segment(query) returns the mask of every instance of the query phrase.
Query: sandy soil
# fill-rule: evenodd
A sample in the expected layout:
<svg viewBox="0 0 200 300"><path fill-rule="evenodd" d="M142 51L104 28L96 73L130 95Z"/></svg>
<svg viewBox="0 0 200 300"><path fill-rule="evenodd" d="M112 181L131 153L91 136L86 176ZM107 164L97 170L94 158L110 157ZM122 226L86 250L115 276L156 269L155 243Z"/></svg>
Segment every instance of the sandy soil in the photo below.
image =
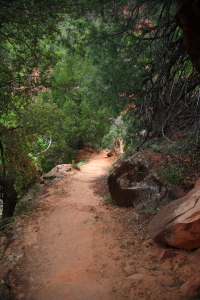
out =
<svg viewBox="0 0 200 300"><path fill-rule="evenodd" d="M1 248L3 256L0 268L2 289L0 299L21 300L117 300L125 299L174 300L190 299L183 288L185 282L192 276L199 276L199 266L191 262L192 252L173 249L168 249L164 253L162 246L155 245L149 238L146 229L152 215L141 215L131 208L127 209L109 205L102 205L102 199L99 195L107 195L106 179L105 175L112 160L104 152L100 154L93 154L85 165L81 166L79 171L68 172L48 183L42 188L33 200L33 209L19 217L16 224L7 229L6 235L2 240Z"/></svg>

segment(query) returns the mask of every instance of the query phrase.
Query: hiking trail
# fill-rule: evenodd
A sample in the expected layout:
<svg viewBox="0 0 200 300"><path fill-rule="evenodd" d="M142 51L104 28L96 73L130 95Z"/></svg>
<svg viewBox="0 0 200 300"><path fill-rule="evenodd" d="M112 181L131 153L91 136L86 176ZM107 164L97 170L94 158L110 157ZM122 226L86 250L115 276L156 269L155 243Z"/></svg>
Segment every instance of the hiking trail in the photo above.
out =
<svg viewBox="0 0 200 300"><path fill-rule="evenodd" d="M106 175L113 158L107 158L105 151L99 154L93 153L87 163L80 167L80 171L74 170L63 175L47 183L38 193L34 201L38 205L28 214L22 215L13 229L14 241L5 252L5 256L0 272L4 266L3 280L9 289L3 291L6 300L112 300L135 299L166 300L170 299L177 300L184 299L180 289L186 277L193 273L195 268L187 264L187 251L173 250L173 256L162 261L157 258L155 246L146 233L146 227L149 221L149 216L139 216L133 208L122 208L110 205L106 206L102 205L102 198L95 192L95 186L101 178L101 183L98 189L102 190L107 181L102 178Z"/></svg>

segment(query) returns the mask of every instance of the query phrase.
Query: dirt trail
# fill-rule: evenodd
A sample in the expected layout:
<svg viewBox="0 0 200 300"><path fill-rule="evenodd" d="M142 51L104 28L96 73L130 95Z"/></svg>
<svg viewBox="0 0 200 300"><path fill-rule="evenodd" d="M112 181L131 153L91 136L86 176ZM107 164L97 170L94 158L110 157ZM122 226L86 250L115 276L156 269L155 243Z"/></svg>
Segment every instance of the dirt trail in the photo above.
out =
<svg viewBox="0 0 200 300"><path fill-rule="evenodd" d="M45 214L37 219L37 225L32 224L28 226L24 235L25 255L15 273L17 280L17 299L36 300L53 300L57 299L61 300L90 299L116 299L116 290L119 290L120 283L118 278L121 267L120 263L117 266L113 260L118 251L114 249L114 244L107 242L107 238L103 237L100 227L97 220L99 212L102 208L99 197L94 195L91 185L98 177L103 175L110 164L110 159L104 154L96 155L87 163L81 167L81 171L77 171L72 174L68 173L49 187L45 187L41 192L45 198ZM123 299L121 291L118 295L118 299Z"/></svg>
<svg viewBox="0 0 200 300"><path fill-rule="evenodd" d="M8 249L5 254L4 264L7 262L7 270L2 277L13 295L9 298L4 291L5 299L14 300L109 300L136 299L165 300L172 299L176 300L185 299L180 288L190 275L194 275L196 267L188 263L189 252L172 249L170 257L161 261L156 256L155 246L149 238L146 232L146 226L149 220L146 216L140 216L132 209L128 209L111 206L102 206L100 197L94 194L94 185L106 171L112 160L106 157L105 153L93 155L85 165L81 166L81 170L68 173L44 186L40 191L36 200L40 204L35 214L20 219L15 228L15 241ZM13 266L8 268L9 262L17 259Z"/></svg>

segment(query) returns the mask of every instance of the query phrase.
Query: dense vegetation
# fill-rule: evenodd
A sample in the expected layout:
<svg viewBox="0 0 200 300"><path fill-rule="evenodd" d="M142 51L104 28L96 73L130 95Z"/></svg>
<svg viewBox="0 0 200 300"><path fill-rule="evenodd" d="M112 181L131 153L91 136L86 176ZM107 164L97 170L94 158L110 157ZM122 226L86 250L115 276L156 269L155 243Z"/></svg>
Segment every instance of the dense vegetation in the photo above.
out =
<svg viewBox="0 0 200 300"><path fill-rule="evenodd" d="M138 150L148 139L163 138L169 142L173 135L181 135L186 137L182 149L197 149L199 145L199 118L200 106L198 85L200 81L199 74L194 68L184 45L183 35L177 20L178 4L174 1L146 1L142 0L132 1L125 0L103 1L48 1L19 1L0 1L0 48L1 66L0 83L1 87L0 96L0 149L1 153L0 174L0 184L3 190L5 208L3 218L13 214L17 198L15 189L20 196L38 177L38 167L46 171L59 163L68 163L74 159L76 151L87 144L110 146L117 137L122 137L128 151ZM8 198L14 202L10 211ZM16 181L14 187L12 178Z"/></svg>

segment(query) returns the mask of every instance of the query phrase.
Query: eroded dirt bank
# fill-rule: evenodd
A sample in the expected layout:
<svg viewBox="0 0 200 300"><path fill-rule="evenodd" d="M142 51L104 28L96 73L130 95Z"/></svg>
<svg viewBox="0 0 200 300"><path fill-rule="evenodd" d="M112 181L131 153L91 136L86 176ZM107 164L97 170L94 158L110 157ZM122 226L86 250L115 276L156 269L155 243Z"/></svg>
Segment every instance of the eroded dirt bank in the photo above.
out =
<svg viewBox="0 0 200 300"><path fill-rule="evenodd" d="M181 286L192 276L199 277L199 267L190 262L191 252L172 249L161 260L162 250L150 240L146 232L146 227L151 216L142 216L132 209L121 208L114 206L103 206L101 198L97 195L105 188L106 182L101 178L106 173L111 161L104 153L93 155L85 165L81 166L81 170L67 173L60 178L54 180L43 187L35 200L38 206L34 212L19 219L17 224L11 230L13 240L5 252L0 269L2 281L5 285L2 294L2 299L21 300L107 300L138 299L163 300L173 299L177 300L185 299L185 292Z"/></svg>

